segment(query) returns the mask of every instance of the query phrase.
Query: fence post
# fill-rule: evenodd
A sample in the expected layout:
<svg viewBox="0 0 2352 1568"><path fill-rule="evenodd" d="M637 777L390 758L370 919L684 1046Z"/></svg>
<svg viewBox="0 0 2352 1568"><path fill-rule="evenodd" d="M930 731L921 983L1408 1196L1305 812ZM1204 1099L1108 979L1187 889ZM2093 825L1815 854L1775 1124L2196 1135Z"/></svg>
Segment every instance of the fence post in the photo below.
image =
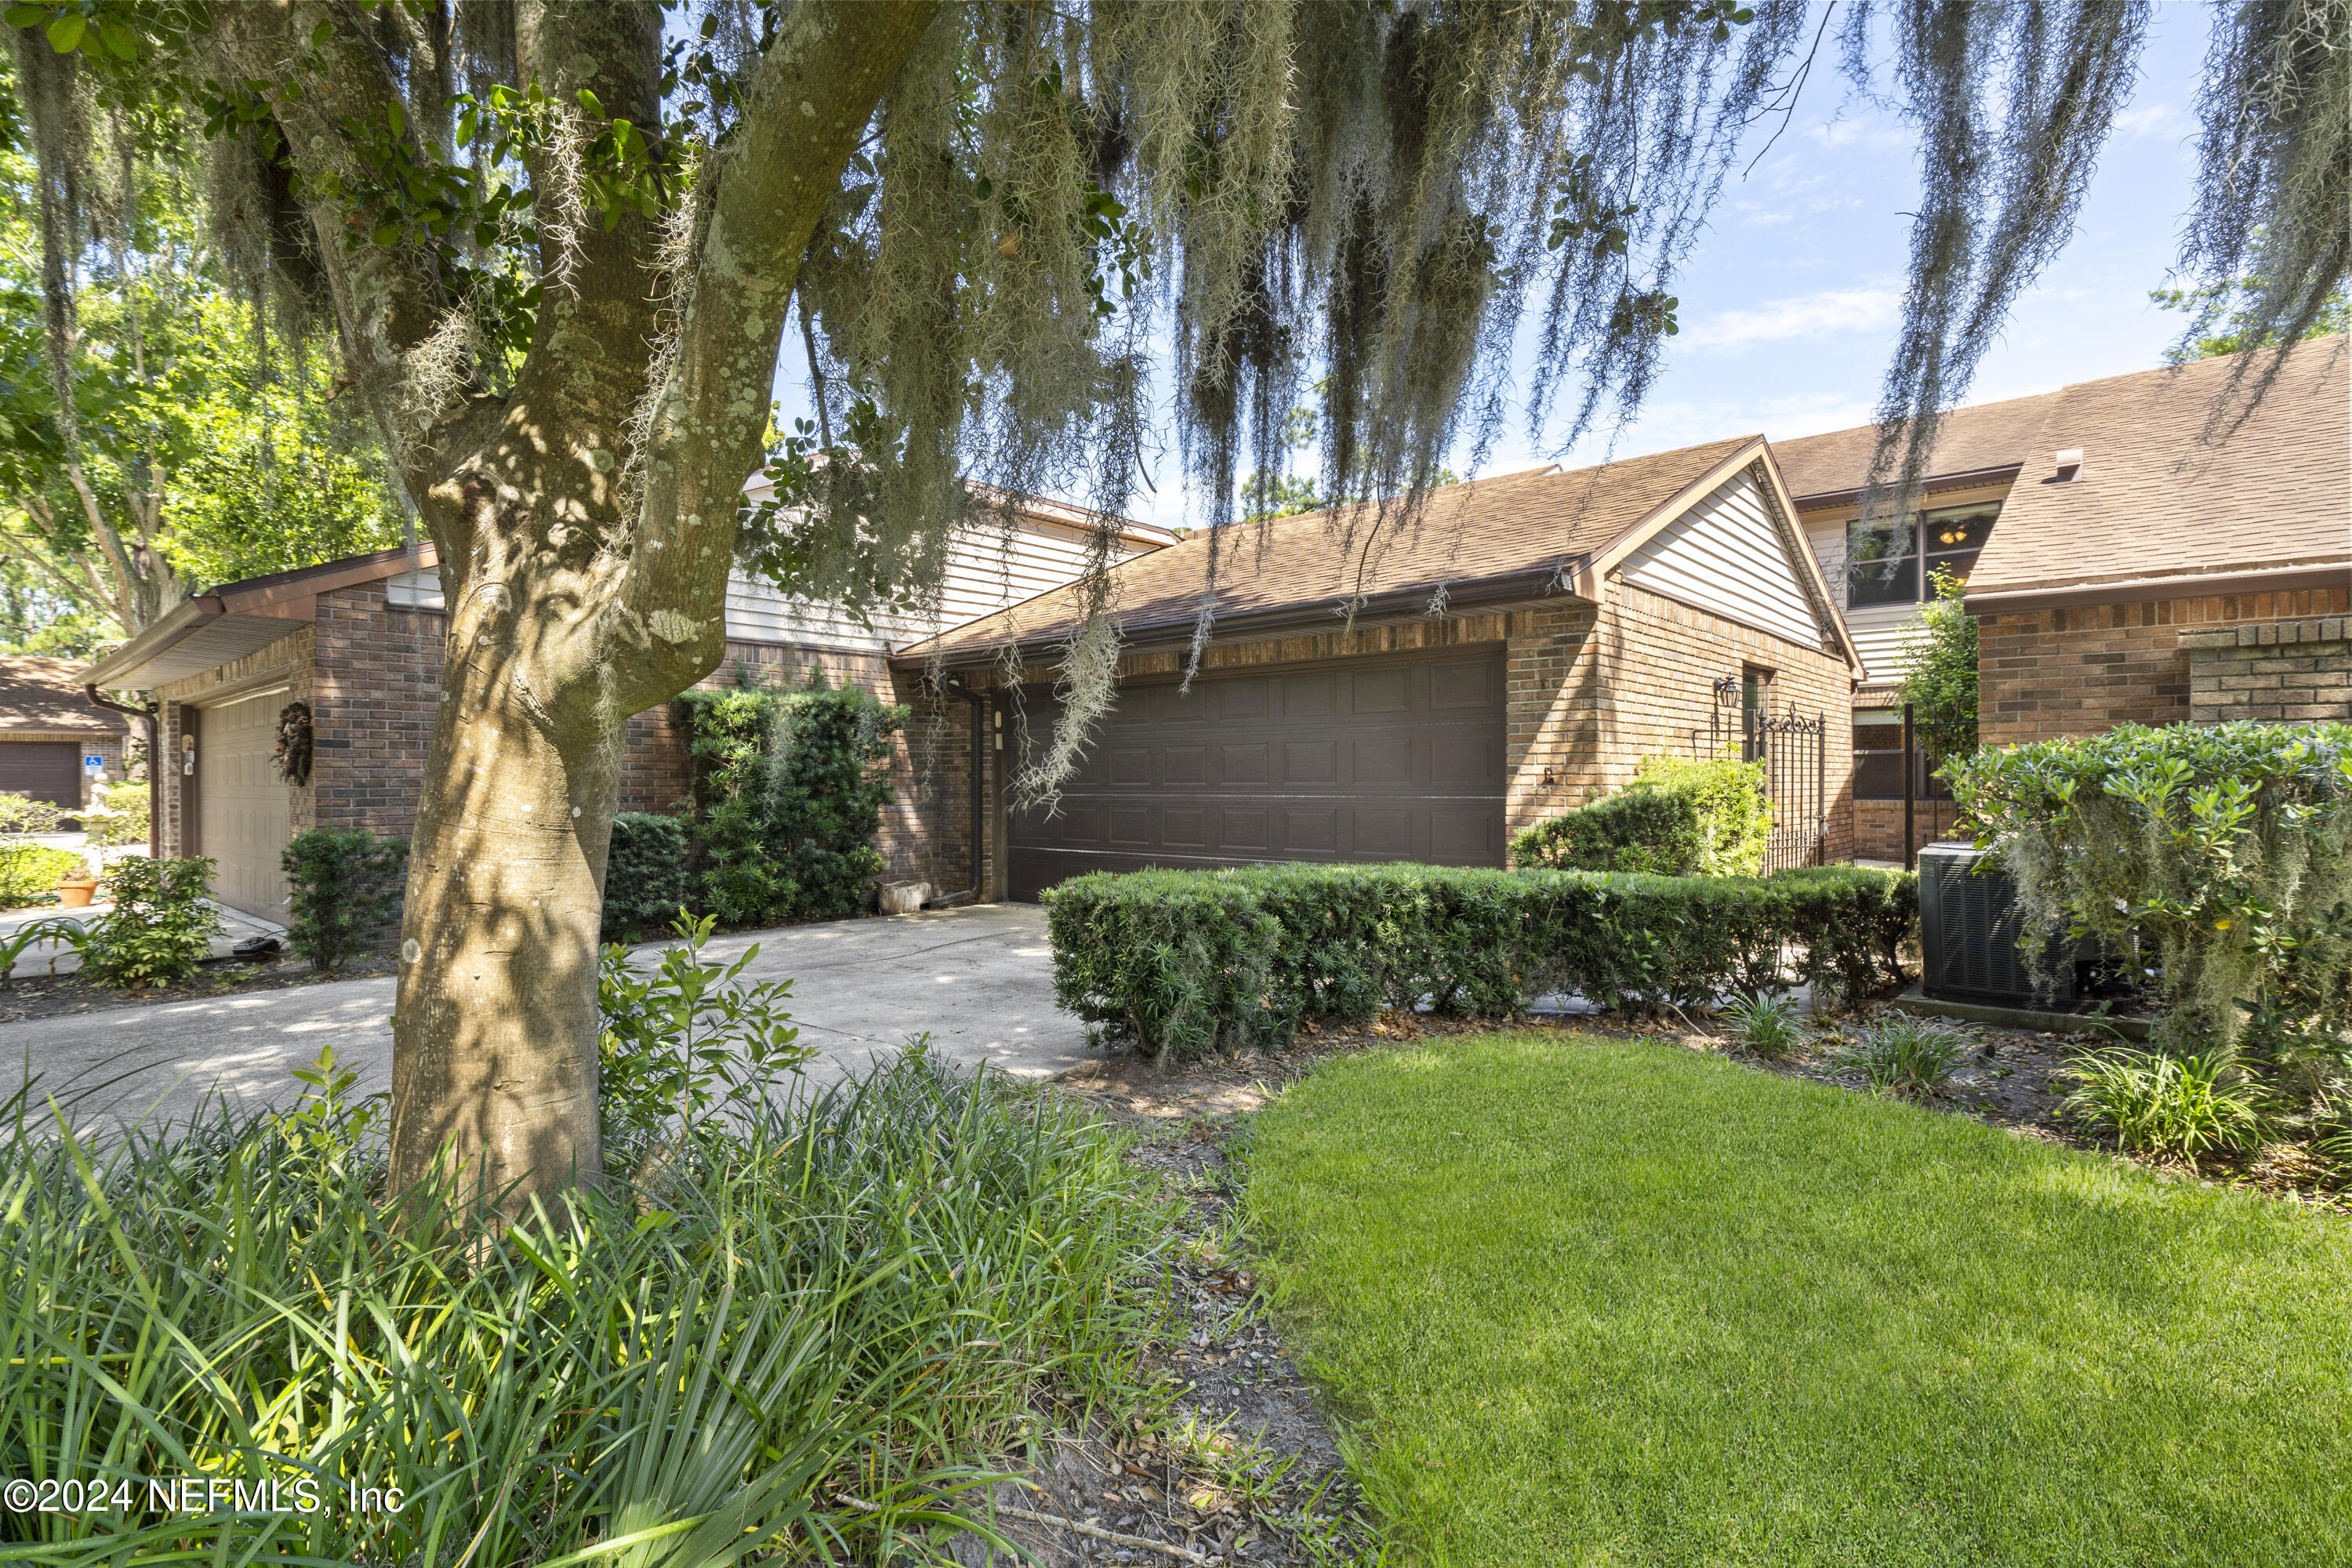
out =
<svg viewBox="0 0 2352 1568"><path fill-rule="evenodd" d="M1915 822L1917 765L1914 705L1906 701L1903 707L1904 807L1904 866L1906 870L1916 869Z"/></svg>
<svg viewBox="0 0 2352 1568"><path fill-rule="evenodd" d="M1827 865L1827 834L1828 806L1825 786L1825 763L1828 733L1826 711L1819 717L1820 731L1816 745L1816 786L1814 799L1816 813L1816 830L1814 865Z"/></svg>

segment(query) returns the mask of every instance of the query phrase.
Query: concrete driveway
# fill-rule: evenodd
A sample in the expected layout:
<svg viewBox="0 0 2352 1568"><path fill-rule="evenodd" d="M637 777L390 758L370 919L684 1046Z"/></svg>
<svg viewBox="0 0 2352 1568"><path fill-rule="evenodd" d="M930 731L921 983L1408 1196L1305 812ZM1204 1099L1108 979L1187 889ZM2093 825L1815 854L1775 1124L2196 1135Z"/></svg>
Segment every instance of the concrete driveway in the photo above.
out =
<svg viewBox="0 0 2352 1568"><path fill-rule="evenodd" d="M793 980L792 1010L803 1044L820 1052L807 1071L825 1079L929 1030L936 1050L964 1064L986 1062L1017 1078L1045 1079L1087 1060L1081 1023L1055 1008L1044 910L1034 905L1005 904L769 930L714 939L705 953L730 960L756 942L761 950L746 977ZM331 1042L341 1063L360 1071L362 1093L388 1088L394 981L385 977L257 992L197 1002L127 1008L0 1025L0 1085L13 1094L29 1068L47 1093L79 1096L79 1121L101 1112L123 1119L185 1113L208 1088L247 1101L289 1101L299 1088L288 1075ZM648 968L660 944L638 952Z"/></svg>

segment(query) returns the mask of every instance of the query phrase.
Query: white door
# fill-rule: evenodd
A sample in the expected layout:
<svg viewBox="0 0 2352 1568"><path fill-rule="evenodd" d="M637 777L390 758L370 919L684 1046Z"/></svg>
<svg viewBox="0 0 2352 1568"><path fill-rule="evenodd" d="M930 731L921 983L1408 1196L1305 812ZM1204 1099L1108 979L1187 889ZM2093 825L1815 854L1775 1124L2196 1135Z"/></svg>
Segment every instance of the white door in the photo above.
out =
<svg viewBox="0 0 2352 1568"><path fill-rule="evenodd" d="M290 838L289 786L278 780L272 765L278 715L289 700L287 690L280 689L204 709L198 731L199 824L197 853L217 861L213 884L215 898L229 908L282 923L288 890L280 858Z"/></svg>

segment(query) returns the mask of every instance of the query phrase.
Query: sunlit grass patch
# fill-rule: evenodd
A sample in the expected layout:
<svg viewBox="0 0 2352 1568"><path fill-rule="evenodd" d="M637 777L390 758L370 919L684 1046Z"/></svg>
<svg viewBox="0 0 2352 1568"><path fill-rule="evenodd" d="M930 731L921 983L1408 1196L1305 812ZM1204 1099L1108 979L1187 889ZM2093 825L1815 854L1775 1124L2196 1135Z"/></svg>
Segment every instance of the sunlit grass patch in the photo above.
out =
<svg viewBox="0 0 2352 1568"><path fill-rule="evenodd" d="M2172 1181L1951 1118L1650 1042L1602 1043L1541 1033L1461 1037L1331 1062L1264 1113L1254 1133L1248 1208L1271 1247L1296 1345L1357 1424L1367 1489L1425 1561L1465 1564L2322 1563L2352 1562L2351 1226L2260 1197Z"/></svg>

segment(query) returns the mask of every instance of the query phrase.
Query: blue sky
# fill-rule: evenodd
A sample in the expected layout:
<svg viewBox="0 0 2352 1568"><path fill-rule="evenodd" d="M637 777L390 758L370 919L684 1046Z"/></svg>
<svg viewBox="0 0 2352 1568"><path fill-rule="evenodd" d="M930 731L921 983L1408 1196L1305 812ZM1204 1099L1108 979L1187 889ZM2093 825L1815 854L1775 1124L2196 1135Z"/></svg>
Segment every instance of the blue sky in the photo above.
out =
<svg viewBox="0 0 2352 1568"><path fill-rule="evenodd" d="M1908 218L1918 191L1915 136L1906 125L1853 97L1834 66L1835 38L1826 44L1790 125L1750 173L1734 172L1675 287L1682 329L1638 420L1615 437L1622 457L1756 431L1780 440L1868 422L1892 348L1906 277ZM2194 175L2195 94L2210 10L2195 0L2158 4L2137 86L2108 143L2067 250L2019 301L1965 400L1976 404L2155 366L2183 321L2147 302L2148 290L2165 286ZM1166 421L1151 492L1139 491L1129 510L1142 520L1172 526L1189 521L1171 418ZM1601 459L1611 433L1601 430L1562 456L1539 447L1517 423L1505 432L1482 472L1509 472L1555 458L1572 465ZM797 332L788 336L777 384L785 418L808 410Z"/></svg>

